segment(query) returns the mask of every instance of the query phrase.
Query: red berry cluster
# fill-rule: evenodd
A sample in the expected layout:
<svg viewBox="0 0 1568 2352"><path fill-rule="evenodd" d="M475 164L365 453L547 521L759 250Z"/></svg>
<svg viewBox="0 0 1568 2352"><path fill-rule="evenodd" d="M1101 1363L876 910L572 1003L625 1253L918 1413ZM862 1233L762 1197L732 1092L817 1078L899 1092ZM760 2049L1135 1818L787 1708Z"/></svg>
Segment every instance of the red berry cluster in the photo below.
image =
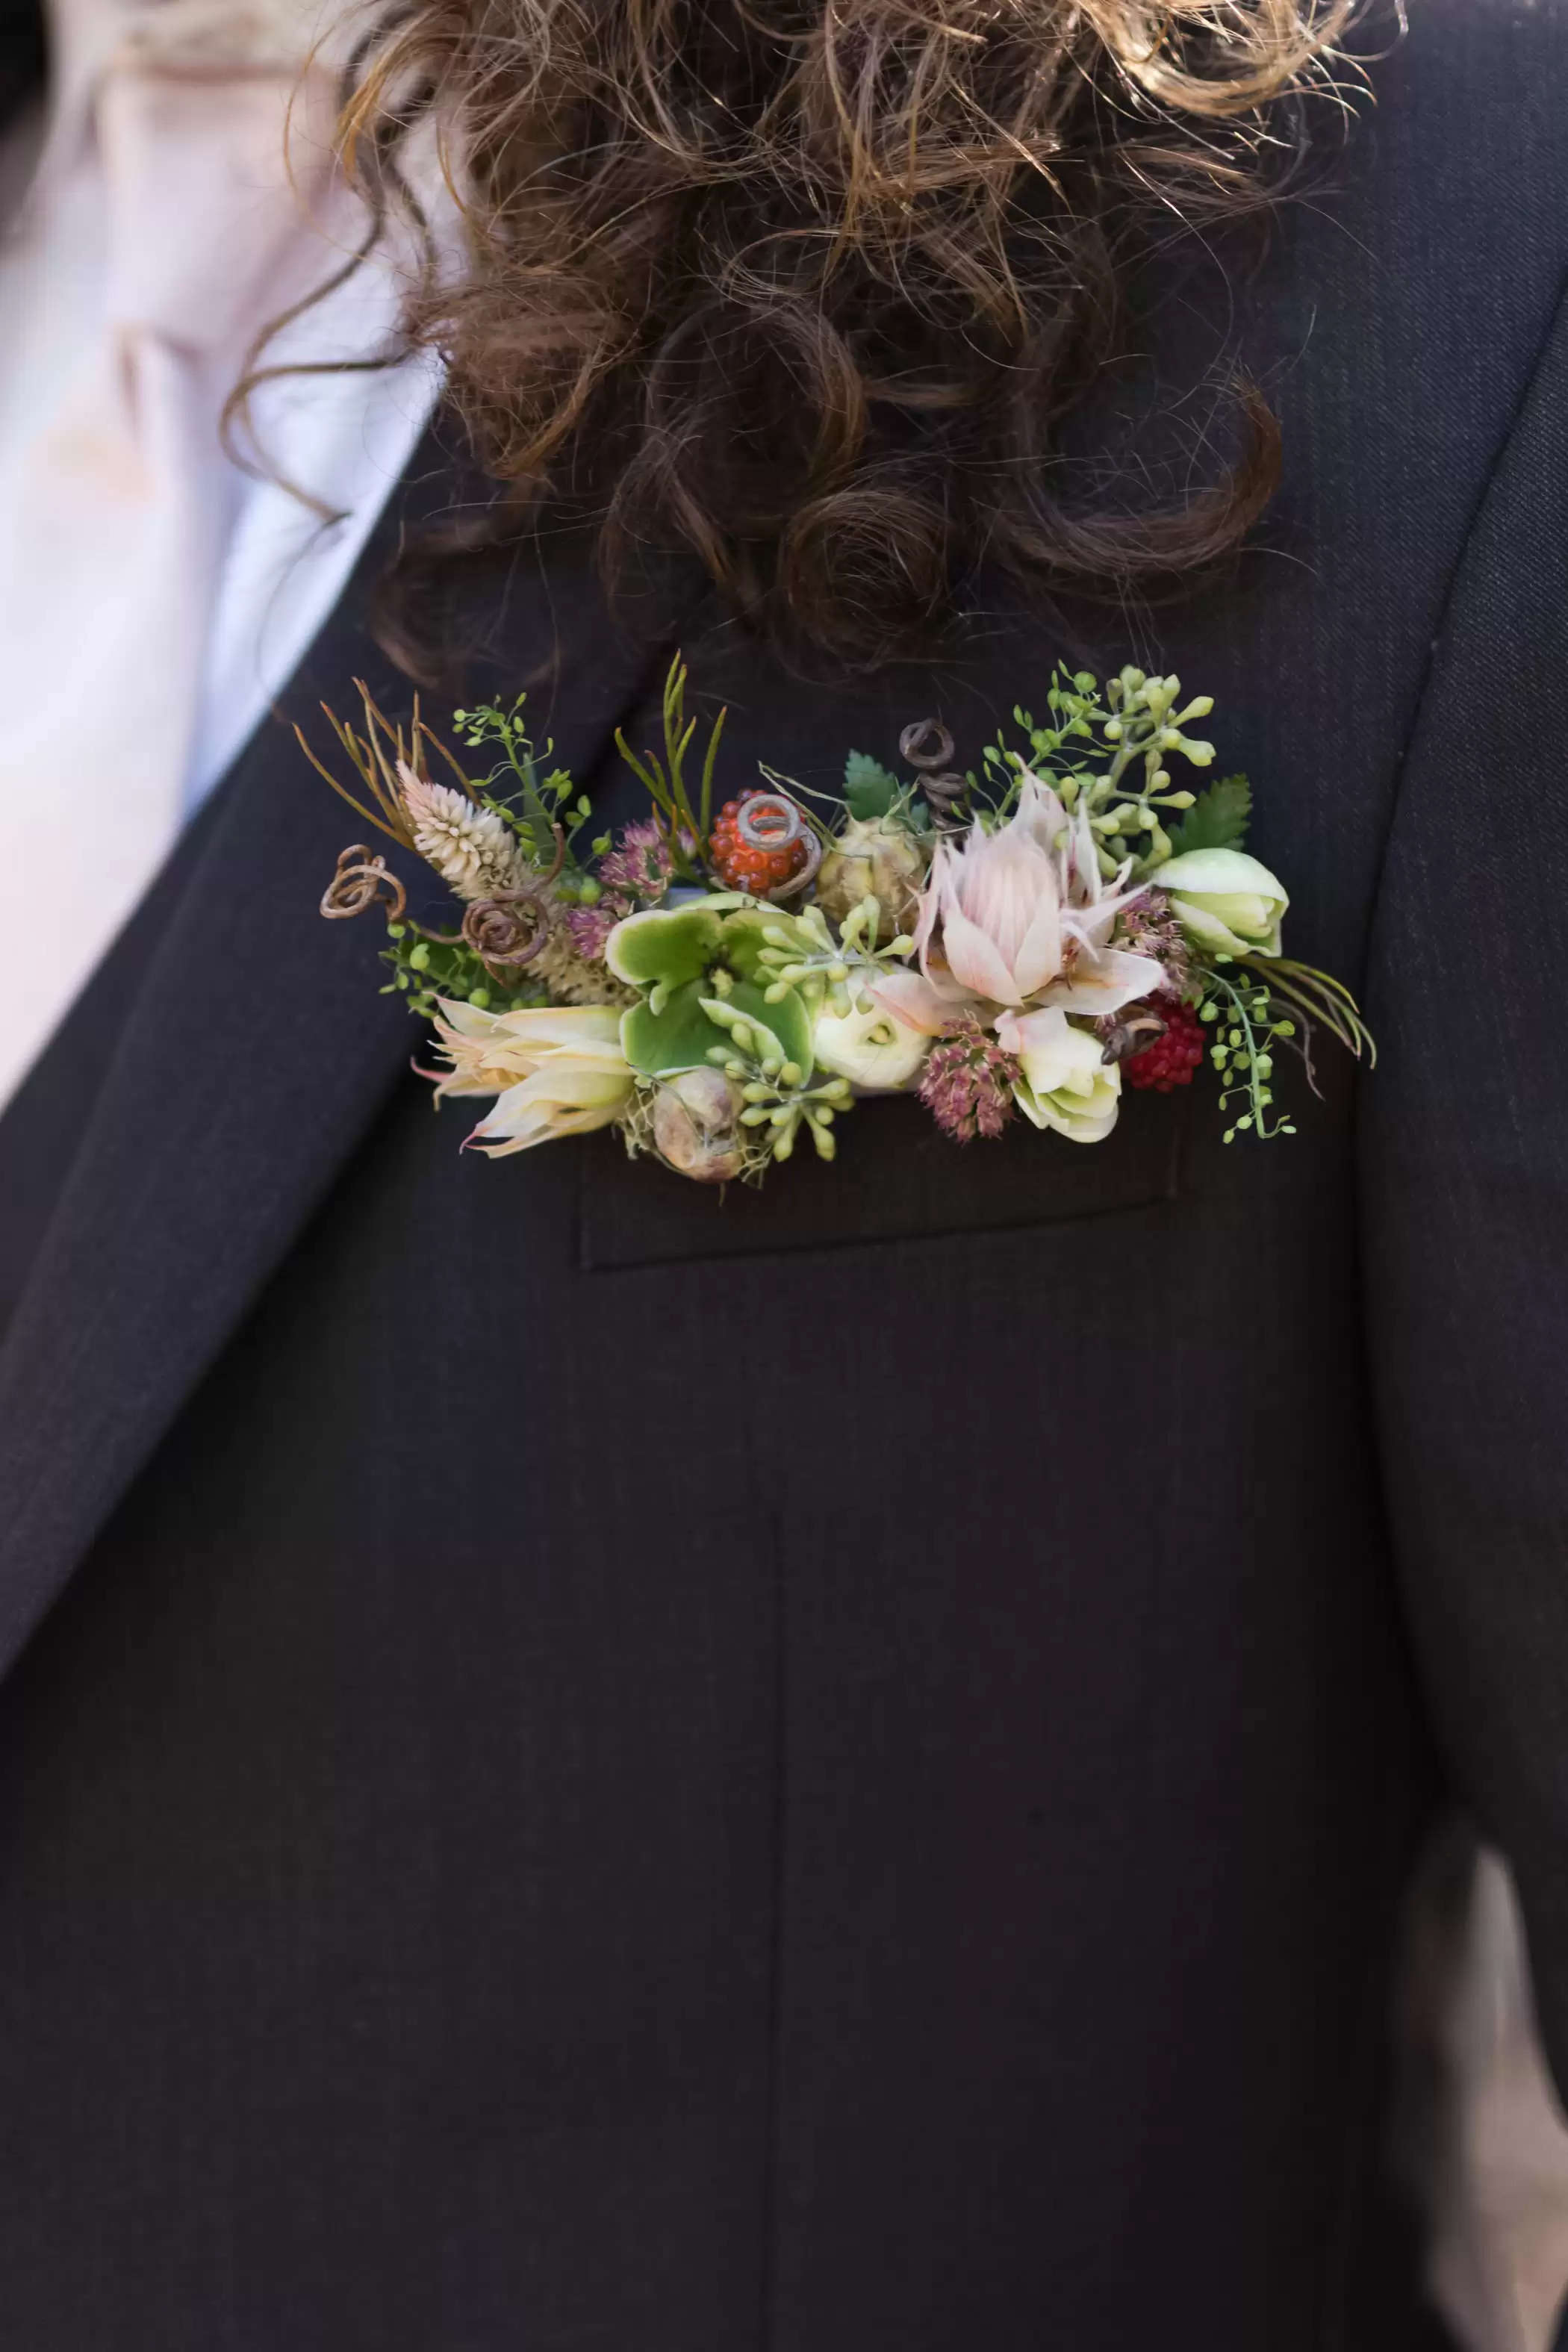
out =
<svg viewBox="0 0 1568 2352"><path fill-rule="evenodd" d="M716 878L727 888L763 896L792 879L805 866L810 851L810 834L794 803L785 795L752 789L724 804L710 832L708 861ZM755 843L742 836L737 821L742 805L747 805L749 824L754 833L777 835L776 845Z"/></svg>
<svg viewBox="0 0 1568 2352"><path fill-rule="evenodd" d="M1205 1032L1194 1010L1179 998L1163 994L1152 1000L1152 1007L1167 1024L1164 1034L1140 1053L1128 1058L1122 1065L1125 1076L1131 1087L1170 1092L1174 1087L1188 1085L1204 1056L1206 1042Z"/></svg>

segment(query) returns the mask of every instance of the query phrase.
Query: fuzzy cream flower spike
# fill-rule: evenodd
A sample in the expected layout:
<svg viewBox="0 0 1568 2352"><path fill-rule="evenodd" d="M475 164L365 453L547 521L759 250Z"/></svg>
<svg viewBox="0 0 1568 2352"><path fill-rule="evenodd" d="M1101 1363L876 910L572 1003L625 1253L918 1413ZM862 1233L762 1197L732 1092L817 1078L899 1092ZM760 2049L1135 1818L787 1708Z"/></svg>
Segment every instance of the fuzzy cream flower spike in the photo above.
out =
<svg viewBox="0 0 1568 2352"><path fill-rule="evenodd" d="M603 1126L689 1179L755 1181L805 1141L830 1160L841 1116L867 1097L910 1091L954 1141L997 1137L1017 1118L1075 1143L1103 1139L1119 1117L1124 1087L1170 1092L1212 1064L1226 1139L1294 1133L1273 1089L1277 1051L1292 1047L1311 1078L1310 1040L1320 1026L1356 1055L1374 1049L1352 996L1336 979L1282 954L1286 889L1244 846L1251 792L1238 774L1195 792L1173 782L1171 758L1207 769L1214 746L1187 730L1213 709L1207 696L1183 700L1179 680L1125 667L1103 688L1089 672L1053 674L1044 725L1021 708L974 772L956 773L947 730L929 719L904 730L899 772L851 751L841 801L818 815L806 792L770 771L713 809L723 714L710 732L699 778L688 777L697 723L685 715L686 670L678 659L665 687L663 750L625 756L649 794L647 816L590 841L591 803L528 741L521 700L455 713L460 742L494 759L477 781L416 714L405 737L363 693L363 732L326 714L356 784L344 784L300 740L321 772L369 824L434 869L456 899L457 927L435 931L415 921L384 851L345 849L321 908L330 919L383 908L389 982L437 1036L437 1097L474 1097L489 1104L467 1141L494 1158Z"/></svg>

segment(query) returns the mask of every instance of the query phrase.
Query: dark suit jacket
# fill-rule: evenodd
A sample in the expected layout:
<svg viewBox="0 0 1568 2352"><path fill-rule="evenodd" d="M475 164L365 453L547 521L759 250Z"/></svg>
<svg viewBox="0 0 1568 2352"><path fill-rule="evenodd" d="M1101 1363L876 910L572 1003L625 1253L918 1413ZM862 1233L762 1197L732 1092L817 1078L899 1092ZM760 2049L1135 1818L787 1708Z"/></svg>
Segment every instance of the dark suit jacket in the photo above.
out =
<svg viewBox="0 0 1568 2352"><path fill-rule="evenodd" d="M1237 334L1284 417L1286 489L1235 583L1137 625L1137 648L1218 698L1213 730L1259 790L1255 846L1292 885L1291 949L1362 983L1384 1053L1373 1077L1330 1057L1293 1142L1223 1148L1210 1091L1136 1100L1094 1151L1030 1134L954 1150L906 1103L857 1108L832 1171L806 1163L723 1203L594 1138L485 1165L406 1067L417 1034L376 980L372 929L321 924L315 901L352 827L277 724L257 737L0 1128L6 1339L0 1374L0 2329L17 2352L1398 2352L1425 2340L1413 2238L1382 2189L1390 1960L1413 1851L1447 1777L1519 1869L1548 2034L1568 2059L1567 1093L1563 1086L1568 678L1568 139L1563 10L1441 1L1373 73L1378 99L1238 298ZM1123 658L1127 625L1079 613L1053 631L982 604L963 659L809 693L674 592L660 645L617 637L564 545L470 615L491 676L513 681L561 648L540 712L607 816L635 806L611 735L650 731L669 639L729 704L733 779L759 754L812 784L939 709L969 756L1054 656ZM284 718L351 702L354 673L407 700L364 633L364 594L398 512L290 692ZM415 468L400 514L451 500L438 451ZM112 715L83 713L82 759L113 759Z"/></svg>

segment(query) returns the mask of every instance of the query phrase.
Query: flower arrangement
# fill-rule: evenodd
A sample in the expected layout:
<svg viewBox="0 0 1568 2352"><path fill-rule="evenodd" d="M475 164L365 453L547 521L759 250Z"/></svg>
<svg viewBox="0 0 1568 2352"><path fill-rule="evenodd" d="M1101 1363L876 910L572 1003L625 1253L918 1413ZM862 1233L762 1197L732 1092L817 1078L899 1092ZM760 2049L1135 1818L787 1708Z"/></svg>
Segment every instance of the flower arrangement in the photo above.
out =
<svg viewBox="0 0 1568 2352"><path fill-rule="evenodd" d="M677 659L665 687L662 748L639 754L616 739L649 798L647 816L587 841L593 805L528 740L522 699L455 713L460 744L495 756L477 780L416 712L406 736L363 692L363 731L325 714L357 783L345 784L299 739L314 765L363 818L434 870L462 907L456 929L419 924L383 851L345 849L321 908L330 919L384 910L389 981L437 1036L436 1095L489 1101L467 1142L494 1158L603 1126L689 1179L756 1181L805 1140L831 1160L841 1117L865 1097L909 1091L954 1141L997 1137L1016 1119L1082 1144L1110 1134L1126 1091L1188 1086L1205 1057L1217 1074L1226 1141L1295 1132L1274 1096L1277 1053L1292 1047L1312 1081L1311 1039L1320 1026L1356 1055L1373 1047L1352 996L1337 980L1282 954L1285 887L1243 847L1252 799L1240 774L1195 791L1173 781L1172 761L1208 769L1215 747L1189 731L1214 706L1130 665L1103 687L1089 672L1052 674L1043 724L1020 707L973 771L955 772L951 735L931 719L903 730L900 770L851 751L841 798L827 803L770 769L714 808L724 714L710 728L696 777L685 666Z"/></svg>

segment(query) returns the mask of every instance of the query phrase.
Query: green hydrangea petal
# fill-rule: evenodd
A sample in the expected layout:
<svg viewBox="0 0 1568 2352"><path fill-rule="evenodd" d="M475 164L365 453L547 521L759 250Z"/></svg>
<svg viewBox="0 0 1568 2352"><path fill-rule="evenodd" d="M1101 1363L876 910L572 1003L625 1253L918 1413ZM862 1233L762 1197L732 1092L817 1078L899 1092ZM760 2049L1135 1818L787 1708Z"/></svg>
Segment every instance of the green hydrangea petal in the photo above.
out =
<svg viewBox="0 0 1568 2352"><path fill-rule="evenodd" d="M768 1003L763 990L747 982L738 982L731 992L729 1003L749 1019L765 1026L780 1043L785 1059L797 1063L805 1077L810 1076L814 1062L813 1024L809 1012L794 988L776 1003Z"/></svg>
<svg viewBox="0 0 1568 2352"><path fill-rule="evenodd" d="M702 1012L700 999L708 991L701 978L685 982L672 991L662 1011L656 1013L647 1002L628 1008L621 1022L621 1050L627 1063L644 1075L653 1076L707 1066L710 1049L728 1044L725 1035Z"/></svg>
<svg viewBox="0 0 1568 2352"><path fill-rule="evenodd" d="M669 989L696 979L720 957L723 919L705 905L692 904L671 910L656 908L626 917L611 930L605 955L605 964L616 976L631 986L648 986L662 982Z"/></svg>

